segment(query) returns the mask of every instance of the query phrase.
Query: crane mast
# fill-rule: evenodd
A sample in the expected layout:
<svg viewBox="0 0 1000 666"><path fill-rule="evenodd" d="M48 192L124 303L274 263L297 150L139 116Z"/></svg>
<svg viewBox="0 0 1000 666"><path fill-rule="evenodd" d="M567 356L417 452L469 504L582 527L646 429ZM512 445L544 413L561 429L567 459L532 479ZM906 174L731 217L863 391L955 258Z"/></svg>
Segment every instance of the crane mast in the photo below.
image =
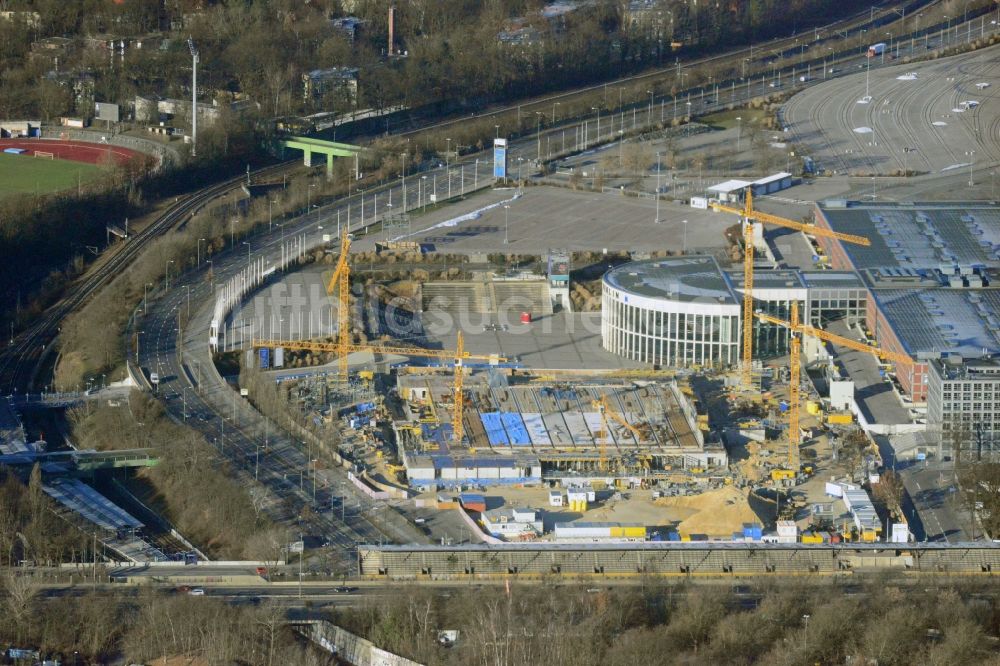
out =
<svg viewBox="0 0 1000 666"><path fill-rule="evenodd" d="M744 204L742 209L718 203L711 203L713 210L739 215L744 219L743 235L744 243L744 271L742 345L741 381L744 388L748 390L752 387L752 372L753 348L752 341L753 297L754 248L753 241L755 223L770 224L799 231L816 236L830 238L865 246L870 246L870 240L862 236L837 232L815 225L795 221L755 210L753 206L753 189L749 187L745 191Z"/></svg>
<svg viewBox="0 0 1000 666"><path fill-rule="evenodd" d="M790 321L759 312L754 315L761 321L784 327L790 331L790 376L788 417L789 423L789 465L792 470L797 469L799 460L799 447L801 442L800 415L801 340L801 336L805 335L844 346L858 351L869 352L883 359L909 366L913 364L912 359L908 356L865 344L800 322L798 302L792 300Z"/></svg>

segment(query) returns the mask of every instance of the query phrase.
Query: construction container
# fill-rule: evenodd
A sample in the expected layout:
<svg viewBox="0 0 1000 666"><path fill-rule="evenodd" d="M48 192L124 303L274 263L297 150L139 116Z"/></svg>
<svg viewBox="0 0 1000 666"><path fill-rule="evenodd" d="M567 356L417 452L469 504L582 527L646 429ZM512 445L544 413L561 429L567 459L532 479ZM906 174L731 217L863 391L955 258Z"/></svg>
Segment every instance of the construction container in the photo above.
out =
<svg viewBox="0 0 1000 666"><path fill-rule="evenodd" d="M463 508L469 511L474 511L482 513L486 511L486 503L485 496L479 494L463 493L459 495L459 500Z"/></svg>
<svg viewBox="0 0 1000 666"><path fill-rule="evenodd" d="M871 529L867 529L862 531L861 536L861 541L867 543L872 543L878 541L878 535L876 531Z"/></svg>
<svg viewBox="0 0 1000 666"><path fill-rule="evenodd" d="M589 539L606 539L612 537L613 524L605 523L578 522L574 523L556 523L554 527L554 535L556 539L578 539L582 538Z"/></svg>
<svg viewBox="0 0 1000 666"><path fill-rule="evenodd" d="M849 412L844 412L840 413L831 413L826 416L826 420L828 424L837 425L849 425L853 423L853 415Z"/></svg>
<svg viewBox="0 0 1000 666"><path fill-rule="evenodd" d="M530 312L522 312L520 318L521 323L526 324L531 323L531 316Z"/></svg>
<svg viewBox="0 0 1000 666"><path fill-rule="evenodd" d="M446 510L447 509L455 509L459 508L458 502L454 498L439 495L437 499L436 505L438 509Z"/></svg>
<svg viewBox="0 0 1000 666"><path fill-rule="evenodd" d="M795 472L793 470L781 469L773 469L770 475L772 480L776 481L789 480L794 480L795 476Z"/></svg>
<svg viewBox="0 0 1000 666"><path fill-rule="evenodd" d="M803 534L801 537L801 543L808 544L823 544L823 537L818 534Z"/></svg>
<svg viewBox="0 0 1000 666"><path fill-rule="evenodd" d="M807 401L806 405L806 409L807 413L811 415L816 416L821 415L822 411L820 403L816 401Z"/></svg>
<svg viewBox="0 0 1000 666"><path fill-rule="evenodd" d="M791 520L779 520L776 524L777 532L778 536L790 536L795 537L798 532L797 524Z"/></svg>

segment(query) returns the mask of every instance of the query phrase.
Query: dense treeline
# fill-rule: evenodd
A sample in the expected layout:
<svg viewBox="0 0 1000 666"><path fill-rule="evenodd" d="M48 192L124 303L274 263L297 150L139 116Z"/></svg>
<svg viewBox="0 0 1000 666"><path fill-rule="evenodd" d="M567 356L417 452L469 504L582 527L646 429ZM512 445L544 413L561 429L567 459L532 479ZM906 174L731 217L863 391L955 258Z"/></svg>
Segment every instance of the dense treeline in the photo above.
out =
<svg viewBox="0 0 1000 666"><path fill-rule="evenodd" d="M29 58L32 37L110 35L136 38L178 21L184 26L166 48L130 48L125 59L111 58L101 48L84 49L76 63L96 74L95 98L124 103L138 93L186 97L191 58L183 39L192 36L201 51L200 81L209 98L240 92L260 103L263 117L321 110L345 110L356 102L339 89L318 100L303 98L301 74L317 68L347 65L360 68L358 106L380 108L396 104L419 106L444 100L477 102L505 99L599 80L673 61L672 41L682 42L690 52L789 34L865 5L854 0L838 3L821 0L740 0L719 4L663 0L646 12L632 14L625 0L599 0L556 18L542 18L543 0L414 0L404 3L377 0L300 2L293 0L257 0L245 2L169 3L165 15L154 0L131 0L123 4L94 0L66 3L49 0L24 0L5 3L11 9L37 10L42 18L32 30L15 22L0 22L5 94L0 102L0 117L53 117L70 111L74 101L65 87L50 79L40 85L47 66L43 59ZM408 57L386 60L389 4L396 4L396 49ZM354 38L332 26L330 19L350 13L365 21ZM504 43L497 35L527 29L524 40Z"/></svg>
<svg viewBox="0 0 1000 666"><path fill-rule="evenodd" d="M207 553L222 559L279 559L281 546L287 543L283 529L272 524L264 513L266 498L262 489L244 487L217 450L198 433L167 418L161 403L137 390L132 392L127 407L80 407L71 412L73 437L81 447L102 450L151 447L157 448L161 462L156 466L140 472L140 477L154 489L151 500L155 508L183 534Z"/></svg>
<svg viewBox="0 0 1000 666"><path fill-rule="evenodd" d="M759 664L780 665L821 664L938 665L996 663L999 652L996 637L1000 615L993 587L971 586L961 592L927 583L901 588L878 578L848 594L834 583L827 587L801 587L784 581L780 586L746 580L738 597L729 589L705 585L670 587L652 580L634 588L552 589L545 585L515 585L508 596L500 586L456 592L447 596L422 588L373 601L363 609L341 611L336 622L366 636L380 646L426 664L502 665L537 664L588 666ZM436 645L440 629L459 629L458 645L449 649Z"/></svg>
<svg viewBox="0 0 1000 666"><path fill-rule="evenodd" d="M882 666L980 664L999 663L997 586L959 583L959 588L925 581L914 586L876 579L854 585L849 593L836 584L813 586L747 581L738 590L710 585L668 586L652 580L641 586L615 589L512 584L509 595L499 586L441 590L413 587L368 597L357 606L329 612L331 622L369 638L379 647L429 665L520 666L527 663L557 666L718 665L876 664ZM126 663L152 663L162 656L200 657L207 664L335 664L331 656L307 644L286 626L287 610L277 604L233 607L207 597L174 596L143 587L125 594L90 593L62 597L57 604L42 597L32 579L8 574L0 582L7 622L0 623L0 641L39 648L48 656L79 654L80 663L123 657ZM441 630L458 630L458 642L450 648L439 645L438 636Z"/></svg>
<svg viewBox="0 0 1000 666"><path fill-rule="evenodd" d="M62 656L62 664L109 663L164 663L163 658L186 657L198 664L239 664L249 666L276 666L280 664L318 666L338 664L332 656L313 647L284 624L285 609L270 604L239 608L205 597L176 596L140 588L128 594L88 592L78 596L66 596L56 601L43 597L31 578L7 574L0 582L5 621L0 624L0 643L39 649L44 657Z"/></svg>
<svg viewBox="0 0 1000 666"><path fill-rule="evenodd" d="M39 466L34 465L26 486L10 469L0 466L0 564L15 566L23 561L36 562L40 564L76 561L87 561L91 557L90 536L79 531L55 514L56 505L42 489L42 478Z"/></svg>

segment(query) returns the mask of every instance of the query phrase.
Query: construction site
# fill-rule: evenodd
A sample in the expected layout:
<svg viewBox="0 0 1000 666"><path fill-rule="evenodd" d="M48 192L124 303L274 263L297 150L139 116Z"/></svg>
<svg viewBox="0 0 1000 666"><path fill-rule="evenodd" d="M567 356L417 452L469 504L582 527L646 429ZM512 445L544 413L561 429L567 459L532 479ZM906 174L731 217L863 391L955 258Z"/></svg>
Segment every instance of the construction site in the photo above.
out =
<svg viewBox="0 0 1000 666"><path fill-rule="evenodd" d="M367 477L427 504L473 512L534 510L542 529L524 528L537 539L566 532L570 523L591 524L593 534L623 534L628 517L664 538L762 539L783 520L795 523L775 539L908 540L898 499L876 499L885 446L926 429L927 359L934 355L897 297L904 279L934 293L937 303L955 289L977 287L975 302L989 301L993 282L990 262L978 267L906 266L908 273L896 275L899 256L882 250L883 238L907 227L909 215L946 222L964 214L962 226L995 224L990 207L962 214L955 206L866 206L830 200L818 204L812 219L794 220L757 210L752 187L721 201L708 199L709 214L733 220L718 236L718 247L703 245L697 253L548 250L548 255L470 255L451 270L412 272L405 280L405 330L393 329L400 310L386 295L402 293L400 277L352 279L351 236L342 237L333 271L323 271L324 292L337 306L325 316L324 339L307 339L300 319L297 334L268 339L266 322L248 336L275 358L301 352L322 354L320 367L304 374L324 374L328 395L350 395L335 388L364 378L366 414L326 398L312 408L342 417L324 421L355 444L339 451L367 468ZM379 261L388 266L401 260L386 250L364 256L371 277ZM566 507L544 492L597 492L582 505L567 494ZM477 518L486 530L518 522L506 515ZM468 492L493 494L468 506L457 498ZM919 460L943 454L926 445L912 455ZM279 310L272 320L295 322L295 313ZM769 229L778 228L784 240L780 252Z"/></svg>
<svg viewBox="0 0 1000 666"><path fill-rule="evenodd" d="M496 371L473 374L464 381L463 438L456 438L453 426L454 398L453 384L439 375L408 373L397 376L397 393L400 400L393 414L393 427L410 486L418 489L457 488L466 485L552 482L562 484L621 481L636 487L667 479L680 470L692 475L725 475L728 457L720 441L707 441L691 398L676 380L664 382L580 378L560 383L540 381L529 374Z"/></svg>

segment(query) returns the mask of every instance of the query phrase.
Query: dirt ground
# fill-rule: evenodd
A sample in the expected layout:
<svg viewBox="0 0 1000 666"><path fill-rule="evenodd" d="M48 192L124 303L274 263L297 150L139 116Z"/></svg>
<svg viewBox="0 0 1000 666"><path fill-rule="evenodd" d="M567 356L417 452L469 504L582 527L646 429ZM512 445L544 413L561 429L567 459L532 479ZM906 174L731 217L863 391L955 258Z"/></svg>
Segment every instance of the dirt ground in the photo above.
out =
<svg viewBox="0 0 1000 666"><path fill-rule="evenodd" d="M639 523L651 528L678 530L686 534L706 534L710 536L731 536L734 531L741 530L744 522L761 522L748 503L744 492L731 487L722 488L697 495L653 500L651 490L635 490L624 493L629 499L612 499L609 491L597 492L598 501L590 504L586 512L573 511L566 507L548 507L549 488L491 488L485 493L488 510L504 507L527 507L536 509L541 515L546 533L550 532L558 522L606 522ZM433 494L420 496L431 500Z"/></svg>
<svg viewBox="0 0 1000 666"><path fill-rule="evenodd" d="M677 531L685 535L700 534L716 537L730 537L735 531L740 531L745 523L758 523L762 521L750 506L746 492L731 486L721 488L696 495L662 498L653 502L659 506L678 509L690 513L677 525Z"/></svg>

